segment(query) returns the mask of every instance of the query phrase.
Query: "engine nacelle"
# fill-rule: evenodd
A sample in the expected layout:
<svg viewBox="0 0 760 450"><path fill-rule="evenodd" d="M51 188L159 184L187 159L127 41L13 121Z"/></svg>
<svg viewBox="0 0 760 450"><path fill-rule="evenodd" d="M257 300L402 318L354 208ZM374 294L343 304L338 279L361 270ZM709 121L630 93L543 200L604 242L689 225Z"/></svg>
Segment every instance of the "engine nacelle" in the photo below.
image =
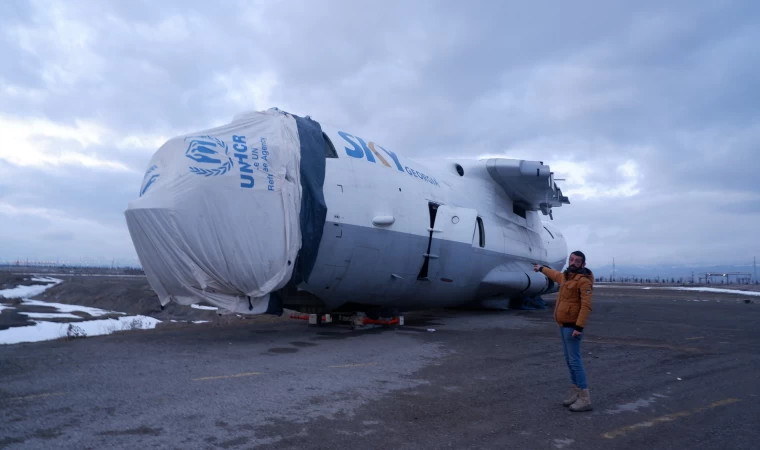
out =
<svg viewBox="0 0 760 450"><path fill-rule="evenodd" d="M482 284L489 287L489 291L509 296L514 295L535 296L550 292L556 284L541 273L531 271L526 273L520 270L504 270L504 268L497 268L492 271L483 279Z"/></svg>
<svg viewBox="0 0 760 450"><path fill-rule="evenodd" d="M530 272L526 274L529 281L528 285L522 294L528 296L534 296L544 294L550 291L554 284L554 282L541 273L537 272Z"/></svg>

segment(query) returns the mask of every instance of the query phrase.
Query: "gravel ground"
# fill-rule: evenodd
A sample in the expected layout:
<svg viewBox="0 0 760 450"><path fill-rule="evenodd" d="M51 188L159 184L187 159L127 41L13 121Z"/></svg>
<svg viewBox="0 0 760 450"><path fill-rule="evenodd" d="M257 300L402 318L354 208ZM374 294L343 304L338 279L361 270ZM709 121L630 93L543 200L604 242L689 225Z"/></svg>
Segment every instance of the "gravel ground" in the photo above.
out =
<svg viewBox="0 0 760 450"><path fill-rule="evenodd" d="M616 448L757 449L760 385L756 376L760 368L759 304L745 302L748 296L653 289L601 288L595 291L594 310L584 336L583 353L595 410L573 414L559 404L569 384L557 330L550 310L493 312L436 310L409 314L404 328L352 331L343 325L312 327L303 322L279 319L268 324L245 321L126 332L100 337L0 346L0 448L289 448Z"/></svg>

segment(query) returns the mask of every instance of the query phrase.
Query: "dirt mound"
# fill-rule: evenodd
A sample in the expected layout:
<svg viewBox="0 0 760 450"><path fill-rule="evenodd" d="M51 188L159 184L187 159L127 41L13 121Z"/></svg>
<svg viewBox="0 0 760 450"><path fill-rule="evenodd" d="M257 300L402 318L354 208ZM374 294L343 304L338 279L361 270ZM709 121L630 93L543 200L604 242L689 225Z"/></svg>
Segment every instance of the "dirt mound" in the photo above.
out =
<svg viewBox="0 0 760 450"><path fill-rule="evenodd" d="M94 276L77 275L68 277L64 276L58 277L64 281L35 298L45 301L93 307L111 311L123 312L132 315L142 315L149 316L162 320L172 319L179 320L212 320L218 316L215 311L202 310L171 303L165 307L161 306L157 296L144 277Z"/></svg>
<svg viewBox="0 0 760 450"><path fill-rule="evenodd" d="M170 303L163 308L160 304L158 297L151 288L146 278L137 276L120 276L77 275L73 276L56 276L64 281L34 298L45 301L92 307L134 315L149 316L163 321L165 326L171 324L172 319L180 322L189 321L206 321L216 324L223 324L249 322L267 322L281 320L286 320L286 316L279 317L270 315L252 316L220 315L214 310L197 309L187 306Z"/></svg>
<svg viewBox="0 0 760 450"><path fill-rule="evenodd" d="M134 316L146 316L161 320L160 327L204 326L189 322L209 322L204 325L219 326L289 320L285 314L281 317L268 315L253 316L219 315L216 310L200 309L171 303L163 307L145 277L137 275L48 273L41 275L29 273L15 273L8 271L0 271L0 285L4 289L13 289L18 286L51 285L50 277L63 281L32 297L33 299L46 302L94 308ZM22 302L22 298L1 298L0 303L3 307L0 316L0 330L22 326L33 325L35 320L23 313L53 313L57 311L56 306L33 305ZM72 315L81 317L44 318L44 322L70 323L93 319L87 313L74 311ZM122 314L106 314L97 318L119 318Z"/></svg>

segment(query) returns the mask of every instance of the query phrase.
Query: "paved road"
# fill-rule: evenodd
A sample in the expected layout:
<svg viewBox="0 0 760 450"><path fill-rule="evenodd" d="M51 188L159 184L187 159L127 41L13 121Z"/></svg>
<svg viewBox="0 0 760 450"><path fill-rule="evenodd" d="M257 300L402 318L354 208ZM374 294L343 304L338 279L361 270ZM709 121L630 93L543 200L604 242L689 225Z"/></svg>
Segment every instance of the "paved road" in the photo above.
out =
<svg viewBox="0 0 760 450"><path fill-rule="evenodd" d="M341 326L311 327L301 321L179 328L127 333L102 337L0 347L0 448L212 448L538 448L659 448L751 449L760 441L760 335L760 305L740 303L734 295L599 289L583 346L595 410L589 413L571 413L558 404L569 385L556 326L551 321L551 311L489 312L430 311L409 316L406 328L355 332Z"/></svg>

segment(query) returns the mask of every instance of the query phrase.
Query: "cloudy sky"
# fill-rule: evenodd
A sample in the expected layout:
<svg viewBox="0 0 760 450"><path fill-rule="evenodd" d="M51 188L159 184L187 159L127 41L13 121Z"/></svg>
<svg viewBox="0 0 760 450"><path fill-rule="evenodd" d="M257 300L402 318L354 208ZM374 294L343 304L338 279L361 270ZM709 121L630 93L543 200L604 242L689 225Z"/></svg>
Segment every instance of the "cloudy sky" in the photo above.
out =
<svg viewBox="0 0 760 450"><path fill-rule="evenodd" d="M381 138L385 146L411 157L497 155L543 160L556 172L573 205L555 210L555 223L565 229L571 247L586 250L590 265L607 264L614 255L619 263L745 263L760 252L760 188L755 176L760 168L760 7L753 2L631 1L522 2L400 1L147 1L0 1L0 258L137 260L122 215L128 202L136 197L150 156L167 138L225 123L240 111L276 107Z"/></svg>

